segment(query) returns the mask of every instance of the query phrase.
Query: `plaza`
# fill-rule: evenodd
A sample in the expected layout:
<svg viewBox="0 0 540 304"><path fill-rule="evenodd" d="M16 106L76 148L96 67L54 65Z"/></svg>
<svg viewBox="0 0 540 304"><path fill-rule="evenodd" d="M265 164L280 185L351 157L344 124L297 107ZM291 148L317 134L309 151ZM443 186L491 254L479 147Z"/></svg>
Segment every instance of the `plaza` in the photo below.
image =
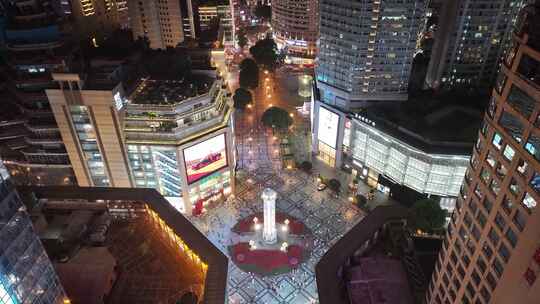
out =
<svg viewBox="0 0 540 304"><path fill-rule="evenodd" d="M233 263L229 261L228 292L228 298L230 304L251 303L318 303L317 296L317 288L315 280L315 266L323 254L350 229L364 217L363 212L343 198L335 199L327 191L319 192L316 188L317 184L311 176L296 170L288 170L274 171L271 166L267 166L248 171L242 169L237 176L237 193L224 204L213 209L201 217L192 218L193 223L224 253L228 255L227 247L236 241L232 236L231 227L241 218L262 211L263 204L260 195L263 188L270 187L278 193L275 209L279 212L283 212L302 220L313 233L314 241L314 247L309 258L297 270L281 275L262 277L242 271Z"/></svg>

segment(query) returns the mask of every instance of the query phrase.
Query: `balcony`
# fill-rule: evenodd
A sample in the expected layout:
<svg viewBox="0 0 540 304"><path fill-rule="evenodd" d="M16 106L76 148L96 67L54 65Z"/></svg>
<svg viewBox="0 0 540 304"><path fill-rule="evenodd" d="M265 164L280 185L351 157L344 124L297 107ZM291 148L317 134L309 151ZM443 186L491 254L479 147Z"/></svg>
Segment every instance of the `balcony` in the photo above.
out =
<svg viewBox="0 0 540 304"><path fill-rule="evenodd" d="M172 129L171 132L151 131L146 132L140 129L131 129L126 128L124 131L126 135L126 139L130 141L180 141L185 139L189 136L218 125L224 121L224 116L220 115L211 119L198 123L191 125L188 124L182 125Z"/></svg>
<svg viewBox="0 0 540 304"><path fill-rule="evenodd" d="M29 145L63 145L63 140L59 137L41 138L33 136L27 136L26 135L25 140Z"/></svg>

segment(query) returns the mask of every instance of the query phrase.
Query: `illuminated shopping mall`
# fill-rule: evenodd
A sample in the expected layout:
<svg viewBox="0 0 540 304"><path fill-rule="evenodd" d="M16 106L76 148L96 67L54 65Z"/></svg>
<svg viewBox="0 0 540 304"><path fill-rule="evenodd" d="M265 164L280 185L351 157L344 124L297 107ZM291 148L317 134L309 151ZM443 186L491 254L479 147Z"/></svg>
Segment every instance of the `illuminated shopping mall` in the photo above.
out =
<svg viewBox="0 0 540 304"><path fill-rule="evenodd" d="M47 94L57 121L79 184L85 186L155 188L168 199L175 208L184 213L201 214L209 203L221 201L232 192L234 176L235 158L233 151L234 141L232 126L232 103L226 85L213 69L200 71L191 81L140 79L130 92L125 92L121 83L109 77L119 69L120 63L111 61L101 64L95 63L88 75L70 74L54 74L53 77L61 89L47 90Z"/></svg>

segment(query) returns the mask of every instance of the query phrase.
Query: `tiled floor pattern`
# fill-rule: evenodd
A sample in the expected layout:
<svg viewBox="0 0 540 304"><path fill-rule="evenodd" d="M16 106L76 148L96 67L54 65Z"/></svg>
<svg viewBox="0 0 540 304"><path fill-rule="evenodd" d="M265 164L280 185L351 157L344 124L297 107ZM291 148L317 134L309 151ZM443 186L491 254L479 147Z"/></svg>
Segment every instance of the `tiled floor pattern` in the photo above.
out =
<svg viewBox="0 0 540 304"><path fill-rule="evenodd" d="M330 197L328 190L322 192L316 191L316 184L313 178L299 171L276 171L270 167L257 169L249 172L242 172L238 173L237 196L229 199L226 203L211 210L201 218L192 219L195 224L206 234L211 241L227 254L226 246L230 245L232 236L230 229L240 218L262 210L261 190L268 187L278 191L277 207L278 211L284 212L303 220L306 225L311 229L314 235L315 245L310 258L296 270L290 273L271 277L260 277L242 271L231 262L229 266L228 296L230 304L251 303L317 303L317 293L314 268L321 256L346 232L364 216L359 209L343 199L339 200Z"/></svg>

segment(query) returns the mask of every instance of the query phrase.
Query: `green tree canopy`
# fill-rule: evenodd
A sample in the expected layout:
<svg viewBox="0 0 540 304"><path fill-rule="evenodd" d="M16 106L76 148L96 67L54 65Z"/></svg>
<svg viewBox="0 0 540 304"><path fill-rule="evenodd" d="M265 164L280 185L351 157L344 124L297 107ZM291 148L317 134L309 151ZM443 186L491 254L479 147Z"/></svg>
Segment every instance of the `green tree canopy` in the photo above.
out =
<svg viewBox="0 0 540 304"><path fill-rule="evenodd" d="M234 104L234 108L242 110L246 108L246 106L252 102L252 96L251 92L243 88L238 88L235 92L234 96L233 97Z"/></svg>
<svg viewBox="0 0 540 304"><path fill-rule="evenodd" d="M258 41L255 45L250 48L250 53L258 64L264 66L269 69L273 70L277 64L279 57L277 51L277 46L275 42L272 38L267 37L267 38Z"/></svg>
<svg viewBox="0 0 540 304"><path fill-rule="evenodd" d="M242 28L241 27L237 33L237 39L238 45L242 48L243 48L247 45L248 41L245 30Z"/></svg>
<svg viewBox="0 0 540 304"><path fill-rule="evenodd" d="M341 184L338 179L333 178L328 181L328 187L333 191L337 193L339 193L340 192Z"/></svg>
<svg viewBox="0 0 540 304"><path fill-rule="evenodd" d="M259 71L258 67L256 63L253 59L247 58L240 63L239 83L241 87L246 88L254 89L258 87L259 81Z"/></svg>
<svg viewBox="0 0 540 304"><path fill-rule="evenodd" d="M310 173L312 169L312 163L308 161L304 161L300 164L299 168L303 171L307 173Z"/></svg>
<svg viewBox="0 0 540 304"><path fill-rule="evenodd" d="M286 129L294 122L287 111L281 108L277 107L270 107L263 113L262 118L262 122L265 126L280 129Z"/></svg>
<svg viewBox="0 0 540 304"><path fill-rule="evenodd" d="M410 223L412 228L416 230L420 230L431 233L439 229L443 228L445 223L446 211L441 208L438 202L431 199L423 199L423 200L416 201L411 209L411 218Z"/></svg>

